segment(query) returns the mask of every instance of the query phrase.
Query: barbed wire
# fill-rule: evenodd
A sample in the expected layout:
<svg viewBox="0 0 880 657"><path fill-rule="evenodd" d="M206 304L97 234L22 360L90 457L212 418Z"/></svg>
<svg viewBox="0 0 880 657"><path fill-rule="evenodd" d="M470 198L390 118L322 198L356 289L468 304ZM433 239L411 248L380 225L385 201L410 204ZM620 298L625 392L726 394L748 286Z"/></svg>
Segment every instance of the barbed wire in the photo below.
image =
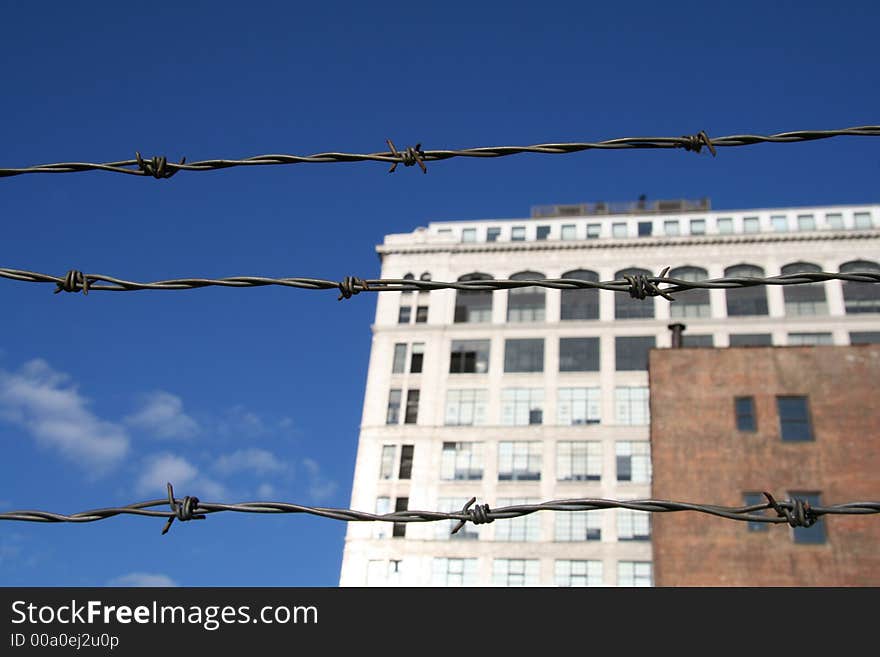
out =
<svg viewBox="0 0 880 657"><path fill-rule="evenodd" d="M725 289L771 285L791 285L806 284L835 280L869 283L880 283L880 271L826 272L806 272L764 277L726 277L696 281L690 281L666 276L669 270L668 266L656 277L643 274L623 275L623 278L610 281L594 281L579 279L535 279L529 280L485 279L450 282L403 279L363 279L347 275L342 281L307 278L275 278L255 276L239 276L220 278L189 278L162 280L146 283L126 280L102 274L85 274L78 270L71 270L63 277L23 270L0 268L0 278L36 283L55 283L55 292L124 291L157 290L185 290L212 286L231 287L262 287L271 285L313 290L339 290L338 299L349 298L362 292L423 291L450 289L465 291L485 291L534 287L568 290L597 289L628 293L634 298L641 299L658 296L674 301L670 294L697 289ZM94 284L100 280L108 285ZM669 286L660 289L661 283Z"/></svg>
<svg viewBox="0 0 880 657"><path fill-rule="evenodd" d="M567 154L590 150L650 149L681 149L700 153L704 145L715 157L717 148L747 146L762 143L792 143L818 140L842 136L880 136L880 126L859 126L841 129L792 131L768 135L742 134L711 138L703 131L690 135L667 137L624 137L595 142L544 143L525 146L493 146L459 149L423 150L420 144L398 150L390 139L385 140L390 150L365 154L337 152L326 152L307 155L275 154L258 155L241 159L211 159L186 163L185 157L178 162L169 161L165 156L142 157L138 151L132 159L101 163L77 162L65 162L14 168L0 168L0 178L33 173L69 173L87 171L103 171L163 179L169 178L181 171L209 171L244 166L286 165L308 163L346 163L368 161L391 163L389 173L393 173L399 163L407 167L417 165L427 174L426 162L440 161L458 157L479 158L495 158L526 153L551 154Z"/></svg>
<svg viewBox="0 0 880 657"><path fill-rule="evenodd" d="M810 527L824 515L863 515L880 513L880 502L855 502L826 506L815 506L798 497L779 502L768 492L764 492L766 503L735 507L649 499L625 501L595 498L563 499L534 504L523 504L492 508L487 504L474 504L477 498L471 498L459 512L404 510L383 514L376 514L349 509L310 506L281 502L263 501L231 504L200 501L198 497L175 498L172 483L167 483L168 497L131 504L126 506L102 508L68 515L45 511L21 510L0 513L0 520L58 523L90 523L121 515L159 517L167 519L161 534L166 534L175 519L184 521L205 519L209 514L224 512L264 514L306 514L349 522L379 522L408 523L458 520L451 533L457 533L467 522L482 524L529 515L540 511L583 512L611 509L625 509L655 513L691 511L732 520L775 524L786 523L793 527ZM154 507L169 506L169 510L156 510ZM774 511L777 515L765 515L763 511Z"/></svg>

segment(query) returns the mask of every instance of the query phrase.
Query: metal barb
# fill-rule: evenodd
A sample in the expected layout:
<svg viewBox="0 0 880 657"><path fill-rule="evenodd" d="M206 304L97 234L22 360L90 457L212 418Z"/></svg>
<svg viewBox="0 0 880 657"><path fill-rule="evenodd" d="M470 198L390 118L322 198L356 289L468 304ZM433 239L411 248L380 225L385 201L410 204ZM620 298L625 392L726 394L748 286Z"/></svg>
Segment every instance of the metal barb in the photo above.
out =
<svg viewBox="0 0 880 657"><path fill-rule="evenodd" d="M423 160L424 153L421 149L421 144L419 143L414 147L407 147L402 153L397 150L390 138L385 140L391 151L392 155L400 160L395 162L390 166L389 173L393 173L400 162L406 167L409 167L418 164L424 174L428 172Z"/></svg>
<svg viewBox="0 0 880 657"><path fill-rule="evenodd" d="M195 514L196 509L199 507L199 498L187 496L179 503L175 501L172 484L167 482L168 499L171 510L174 515L169 516L165 525L161 533L164 535L168 532L175 518L179 519L182 522L192 520L202 520L207 517L203 514Z"/></svg>
<svg viewBox="0 0 880 657"><path fill-rule="evenodd" d="M794 498L782 504L778 503L772 495L765 490L763 493L767 499L769 507L776 511L778 516L785 519L791 527L810 527L818 520L818 516L811 506L808 501L798 498Z"/></svg>
<svg viewBox="0 0 880 657"><path fill-rule="evenodd" d="M53 292L56 294L62 291L69 292L79 292L81 289L84 295L88 295L89 281L88 277L78 270L69 270L62 282L56 282L56 288Z"/></svg>
<svg viewBox="0 0 880 657"><path fill-rule="evenodd" d="M630 285L629 293L632 298L643 300L647 297L661 296L670 301L674 301L674 299L658 287L656 283L651 281L648 276L641 274L623 275L623 277ZM660 274L658 278L664 279L670 268L666 267Z"/></svg>
<svg viewBox="0 0 880 657"><path fill-rule="evenodd" d="M157 179L168 179L177 173L179 169L172 167L168 167L167 157L163 156L155 156L147 160L143 159L140 153L136 151L136 162L139 169L146 175L152 176ZM186 158L183 156L178 164L181 165L185 164Z"/></svg>
<svg viewBox="0 0 880 657"><path fill-rule="evenodd" d="M703 146L706 146L714 158L716 155L716 151L712 141L704 130L701 130L700 132L694 135L683 135L681 138L682 142L678 145L688 151L692 151L699 154Z"/></svg>
<svg viewBox="0 0 880 657"><path fill-rule="evenodd" d="M464 506L460 513L468 515L471 522L476 525L481 524L486 524L494 522L494 518L490 518L490 508L488 504L477 505L472 509L469 508L476 502L476 497L472 497ZM467 520L461 518L452 530L450 534L455 534L466 524Z"/></svg>
<svg viewBox="0 0 880 657"><path fill-rule="evenodd" d="M362 291L367 291L370 289L367 283L362 279L350 276L346 276L338 285L340 292L338 299L340 302L343 298L348 299Z"/></svg>

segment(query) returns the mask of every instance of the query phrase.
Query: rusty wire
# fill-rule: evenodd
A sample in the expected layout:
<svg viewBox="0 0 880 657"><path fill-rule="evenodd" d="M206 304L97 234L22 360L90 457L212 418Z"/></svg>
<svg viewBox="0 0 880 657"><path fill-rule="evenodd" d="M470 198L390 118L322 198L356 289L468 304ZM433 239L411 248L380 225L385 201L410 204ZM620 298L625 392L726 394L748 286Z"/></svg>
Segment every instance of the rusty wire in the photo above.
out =
<svg viewBox="0 0 880 657"><path fill-rule="evenodd" d="M20 510L0 513L0 520L57 523L90 523L121 515L159 517L167 519L161 534L166 534L175 518L181 521L202 520L213 513L230 512L265 514L304 514L351 522L379 522L408 523L459 520L452 533L457 532L467 522L481 524L529 515L538 511L585 512L609 509L627 509L655 513L691 511L737 521L778 524L784 523L794 527L809 527L825 515L863 515L880 513L880 502L853 502L827 506L811 506L809 502L796 497L781 502L765 491L766 503L734 507L648 499L624 501L595 498L563 499L534 504L524 504L493 508L481 503L471 508L477 498L471 498L460 511L449 512L405 510L384 514L376 514L349 509L308 506L290 503L265 501L228 504L201 501L196 497L175 498L172 485L168 483L168 498L139 502L125 506L96 509L68 515L46 511ZM764 511L775 511L776 515L765 515ZM154 509L165 506L171 510Z"/></svg>
<svg viewBox="0 0 880 657"><path fill-rule="evenodd" d="M0 168L0 178L32 173L69 173L87 171L105 171L160 179L169 178L180 171L209 171L244 166L284 165L306 163L345 163L365 161L374 161L392 164L388 172L393 172L398 164L409 167L417 164L426 173L425 162L440 161L458 157L479 158L494 158L525 153L552 154L567 154L590 150L649 149L682 149L699 153L704 146L715 156L717 148L754 145L761 143L789 143L811 141L842 136L880 136L880 126L869 125L841 129L792 131L768 135L742 134L711 138L703 131L690 135L667 137L624 137L595 142L544 143L525 146L498 146L437 150L422 150L421 144L398 150L390 139L386 140L390 150L365 154L337 152L326 152L307 155L275 154L258 155L241 159L213 159L189 162L184 157L178 162L169 161L165 156L142 157L137 151L135 159L101 163L77 162L65 162L19 167Z"/></svg>

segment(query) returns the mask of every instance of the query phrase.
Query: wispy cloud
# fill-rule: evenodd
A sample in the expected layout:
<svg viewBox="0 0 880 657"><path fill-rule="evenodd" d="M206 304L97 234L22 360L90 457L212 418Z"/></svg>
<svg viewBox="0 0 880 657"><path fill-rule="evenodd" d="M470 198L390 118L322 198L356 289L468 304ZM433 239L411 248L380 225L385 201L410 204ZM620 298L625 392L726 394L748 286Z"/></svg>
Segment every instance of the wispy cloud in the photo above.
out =
<svg viewBox="0 0 880 657"><path fill-rule="evenodd" d="M236 405L226 410L224 414L213 421L213 429L217 435L224 438L243 439L249 439L266 438L290 435L295 431L293 420L289 417L267 417L246 408L242 405Z"/></svg>
<svg viewBox="0 0 880 657"><path fill-rule="evenodd" d="M257 489L257 497L264 501L271 500L277 497L277 492L275 486L267 482L264 482L259 485Z"/></svg>
<svg viewBox="0 0 880 657"><path fill-rule="evenodd" d="M165 574L138 572L132 572L112 579L107 582L107 586L118 587L174 587L178 586L177 582Z"/></svg>
<svg viewBox="0 0 880 657"><path fill-rule="evenodd" d="M203 499L224 497L226 493L225 486L207 477L200 475L199 469L185 458L169 453L161 453L149 457L144 464L140 475L136 483L136 489L139 495L156 495L160 497L167 494L167 482L172 483L175 488L175 496L180 491L181 495L188 494L195 495ZM196 492L184 492L184 489L190 489Z"/></svg>
<svg viewBox="0 0 880 657"><path fill-rule="evenodd" d="M308 491L313 500L318 501L329 499L336 490L338 486L336 482L324 476L321 472L319 464L314 460L310 458L306 458L301 462L307 473L308 479Z"/></svg>
<svg viewBox="0 0 880 657"><path fill-rule="evenodd" d="M160 390L145 395L140 408L134 413L125 418L125 422L131 426L149 432L157 438L164 439L189 438L197 434L200 429L199 424L184 411L183 403L180 397L169 392Z"/></svg>
<svg viewBox="0 0 880 657"><path fill-rule="evenodd" d="M220 456L214 463L214 469L222 475L228 475L245 472L263 475L287 471L287 465L268 450L257 448L247 448Z"/></svg>
<svg viewBox="0 0 880 657"><path fill-rule="evenodd" d="M118 424L101 419L89 410L89 401L80 394L68 375L54 370L45 360L35 359L25 363L16 373L0 369L0 420L20 426L34 438L36 442L85 468L101 471L106 470L119 462L129 451L129 438L124 428Z"/></svg>

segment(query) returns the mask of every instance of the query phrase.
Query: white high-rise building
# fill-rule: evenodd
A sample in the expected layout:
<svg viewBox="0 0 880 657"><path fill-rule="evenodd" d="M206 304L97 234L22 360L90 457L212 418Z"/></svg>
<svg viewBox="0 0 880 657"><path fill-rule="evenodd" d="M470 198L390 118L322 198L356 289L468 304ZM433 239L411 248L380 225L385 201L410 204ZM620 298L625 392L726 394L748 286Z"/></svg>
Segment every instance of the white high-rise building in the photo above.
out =
<svg viewBox="0 0 880 657"><path fill-rule="evenodd" d="M671 303L659 297L639 300L611 291L529 288L497 291L379 293L351 502L352 508L381 514L397 509L458 510L471 497L494 506L580 497L632 499L651 497L651 472L647 354L651 347L670 347L669 323L685 322L684 346L843 344L880 341L880 286L834 281L819 284L688 291ZM773 275L801 271L880 270L880 205L774 208L731 211L712 211L707 201L640 202L622 206L598 204L536 208L529 219L434 222L411 233L388 235L378 248L382 278L437 280L574 278L610 281L632 273L655 275L669 265L672 278L689 279ZM470 523L450 537L451 521L405 524L349 522L340 579L341 586L430 585L650 586L652 582L651 519L647 513L610 510L577 513L549 511L477 526Z"/></svg>

